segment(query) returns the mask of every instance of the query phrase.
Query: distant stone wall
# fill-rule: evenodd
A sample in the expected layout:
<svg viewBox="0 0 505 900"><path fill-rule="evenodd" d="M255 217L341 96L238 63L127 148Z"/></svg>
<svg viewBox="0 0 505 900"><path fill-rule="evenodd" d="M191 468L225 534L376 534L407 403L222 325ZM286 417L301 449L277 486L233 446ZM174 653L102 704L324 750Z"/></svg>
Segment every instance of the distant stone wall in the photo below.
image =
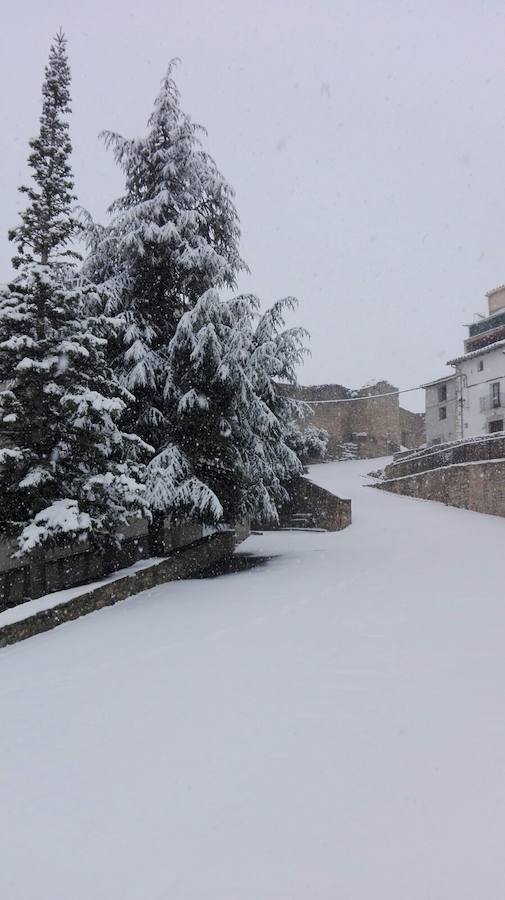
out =
<svg viewBox="0 0 505 900"><path fill-rule="evenodd" d="M340 498L306 478L296 479L291 488L291 501L281 510L281 521L288 520L294 515L304 513L310 513L316 527L332 531L342 530L350 525L352 521L351 500Z"/></svg>
<svg viewBox="0 0 505 900"><path fill-rule="evenodd" d="M335 399L340 400L347 400L351 397L349 390L339 384L330 384L326 385L287 387L289 394L310 404L312 411L312 415L308 416L301 427L309 425L326 430L329 437L327 451L328 458L332 459L339 455L339 448L342 443L350 441L349 414L350 403L328 402Z"/></svg>
<svg viewBox="0 0 505 900"><path fill-rule="evenodd" d="M164 561L123 577L89 591L85 591L74 598L49 609L34 614L20 621L0 627L0 647L19 642L37 634L53 629L59 625L116 603L155 586L171 581L189 577L207 568L218 561L232 555L235 544L235 536L233 531L216 533L175 551Z"/></svg>
<svg viewBox="0 0 505 900"><path fill-rule="evenodd" d="M304 424L326 429L329 437L327 458L332 459L340 457L342 445L352 443L356 445L358 457L369 458L390 455L400 448L400 415L397 389L384 380L356 391L352 391L338 384L293 387L288 385L282 387L289 394L310 404L313 414L305 420ZM360 399L370 395L377 395L368 400Z"/></svg>
<svg viewBox="0 0 505 900"><path fill-rule="evenodd" d="M410 448L418 448L426 442L426 438L425 417L423 413L415 413L400 406L399 411L400 437L400 443L403 447Z"/></svg>
<svg viewBox="0 0 505 900"><path fill-rule="evenodd" d="M429 500L439 501L448 505L503 517L505 513L505 460L499 460L454 464L444 468L438 468L414 474L378 482L376 487L394 493Z"/></svg>
<svg viewBox="0 0 505 900"><path fill-rule="evenodd" d="M380 456L389 455L400 448L399 405L398 394L391 393L398 389L386 382L379 382L370 387L366 387L357 392L358 398L370 395L384 395L365 400L357 400L349 405L349 423L353 441L357 441L360 448L360 456L370 458Z"/></svg>

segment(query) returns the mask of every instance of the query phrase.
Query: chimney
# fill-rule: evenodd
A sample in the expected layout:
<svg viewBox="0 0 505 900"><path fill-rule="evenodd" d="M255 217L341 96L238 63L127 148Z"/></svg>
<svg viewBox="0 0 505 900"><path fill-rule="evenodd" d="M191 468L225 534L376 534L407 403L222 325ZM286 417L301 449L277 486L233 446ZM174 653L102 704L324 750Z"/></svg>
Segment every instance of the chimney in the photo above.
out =
<svg viewBox="0 0 505 900"><path fill-rule="evenodd" d="M488 302L489 315L493 314L505 307L505 285L502 285L490 291L486 295Z"/></svg>

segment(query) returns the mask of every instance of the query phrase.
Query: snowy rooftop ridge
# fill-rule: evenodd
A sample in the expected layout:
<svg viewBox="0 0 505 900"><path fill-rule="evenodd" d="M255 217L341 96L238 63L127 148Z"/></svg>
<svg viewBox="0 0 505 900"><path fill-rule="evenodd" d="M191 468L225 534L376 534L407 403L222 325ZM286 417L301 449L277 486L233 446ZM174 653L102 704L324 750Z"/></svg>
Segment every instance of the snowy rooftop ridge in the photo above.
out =
<svg viewBox="0 0 505 900"><path fill-rule="evenodd" d="M459 356L447 362L447 365L454 365L458 363L484 354L500 348L505 349L505 339L502 340L492 343L481 348Z"/></svg>
<svg viewBox="0 0 505 900"><path fill-rule="evenodd" d="M505 284L501 284L487 292L486 291L485 297L490 297L495 294L505 289Z"/></svg>

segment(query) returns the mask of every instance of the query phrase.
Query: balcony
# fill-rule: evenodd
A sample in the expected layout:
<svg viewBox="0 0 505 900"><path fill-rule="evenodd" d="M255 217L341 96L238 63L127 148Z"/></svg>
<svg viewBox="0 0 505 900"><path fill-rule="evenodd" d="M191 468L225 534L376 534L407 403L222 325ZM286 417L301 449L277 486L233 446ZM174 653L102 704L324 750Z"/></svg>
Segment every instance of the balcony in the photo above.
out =
<svg viewBox="0 0 505 900"><path fill-rule="evenodd" d="M470 338L484 333L501 326L505 326L505 311L498 314L482 319L469 325L469 336Z"/></svg>
<svg viewBox="0 0 505 900"><path fill-rule="evenodd" d="M479 403L481 412L485 412L502 409L503 405L501 397L498 395L497 397L493 397L489 396L480 397Z"/></svg>

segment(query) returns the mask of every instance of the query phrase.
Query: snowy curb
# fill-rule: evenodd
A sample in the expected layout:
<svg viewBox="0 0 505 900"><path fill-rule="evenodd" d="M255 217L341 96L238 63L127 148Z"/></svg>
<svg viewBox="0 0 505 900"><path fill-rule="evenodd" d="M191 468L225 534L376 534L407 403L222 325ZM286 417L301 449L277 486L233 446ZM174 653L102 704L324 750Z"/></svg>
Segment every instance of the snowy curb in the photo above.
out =
<svg viewBox="0 0 505 900"><path fill-rule="evenodd" d="M121 601L161 584L190 577L216 562L234 554L235 538L233 531L216 533L178 549L170 556L160 561L152 561L152 565L146 566L128 574L102 582L91 590L75 589L78 593L67 600L51 606L51 595L34 602L47 601L47 605L31 615L8 623L0 627L0 647L19 642L37 634L50 630L60 625ZM22 614L22 608L5 612Z"/></svg>
<svg viewBox="0 0 505 900"><path fill-rule="evenodd" d="M92 582L48 593L40 597L20 603L6 609L0 613L0 630L5 626L20 622L33 616L38 613L66 603L77 598L83 594L87 594L99 588L111 584L115 581L129 577L142 570L158 564L164 561L165 557L153 558L136 561L129 567L117 570L107 577L99 578Z"/></svg>

